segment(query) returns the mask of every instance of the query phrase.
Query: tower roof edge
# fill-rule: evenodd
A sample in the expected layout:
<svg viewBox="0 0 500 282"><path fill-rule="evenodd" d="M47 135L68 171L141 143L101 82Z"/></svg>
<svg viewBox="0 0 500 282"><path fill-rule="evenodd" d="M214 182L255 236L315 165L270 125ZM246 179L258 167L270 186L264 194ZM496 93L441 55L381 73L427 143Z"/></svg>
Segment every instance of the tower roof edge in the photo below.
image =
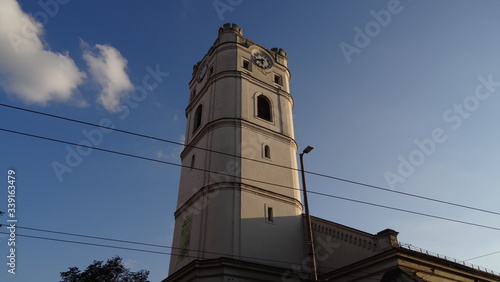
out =
<svg viewBox="0 0 500 282"><path fill-rule="evenodd" d="M243 36L243 31L240 26L234 23L227 23L220 27L218 33L219 33L219 37L222 33L230 31L231 32L236 33L241 36Z"/></svg>

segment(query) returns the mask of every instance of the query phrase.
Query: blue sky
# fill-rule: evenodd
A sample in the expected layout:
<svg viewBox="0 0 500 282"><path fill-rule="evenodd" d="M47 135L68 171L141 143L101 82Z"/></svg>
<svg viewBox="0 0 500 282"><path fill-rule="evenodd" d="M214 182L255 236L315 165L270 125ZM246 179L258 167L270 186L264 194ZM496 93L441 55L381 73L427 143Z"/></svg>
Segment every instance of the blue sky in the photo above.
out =
<svg viewBox="0 0 500 282"><path fill-rule="evenodd" d="M498 1L318 1L313 3L294 1L99 1L53 0L31 1L0 0L0 103L93 123L103 122L120 129L179 142L183 141L188 90L193 65L204 56L216 38L218 28L227 21L241 25L246 37L267 48L280 47L287 51L292 75L291 90L295 102L294 115L296 139L301 149L310 144L316 148L305 157L307 170L389 189L498 212L500 177L500 131L497 125L500 118L500 22ZM81 151L78 157L71 156L77 147L1 131L0 136L0 172L6 180L9 168L16 171L16 213L19 226L171 246L180 167L91 150ZM373 233L389 228L399 231L399 241L462 260L500 251L499 231L314 195L309 198L313 215ZM149 269L151 281L159 281L167 276L169 255L50 241L17 236L17 275L8 274L6 263L0 266L0 281L57 281L60 272L72 266L85 267L93 261L120 255L132 270ZM0 128L113 150L179 164L180 146L114 132L103 132L93 127L0 106ZM498 215L445 205L308 174L308 190L499 228L500 219ZM18 234L87 242L165 252L169 249L124 244L18 229ZM500 272L500 253L469 261ZM7 210L7 184L1 184L0 210ZM0 235L1 261L7 262L7 236Z"/></svg>

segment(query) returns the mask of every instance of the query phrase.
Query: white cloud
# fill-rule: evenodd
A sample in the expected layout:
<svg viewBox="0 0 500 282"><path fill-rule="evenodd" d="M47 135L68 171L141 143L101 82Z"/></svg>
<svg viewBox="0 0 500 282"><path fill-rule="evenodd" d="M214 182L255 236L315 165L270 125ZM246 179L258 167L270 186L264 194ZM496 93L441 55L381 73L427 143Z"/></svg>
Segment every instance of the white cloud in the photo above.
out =
<svg viewBox="0 0 500 282"><path fill-rule="evenodd" d="M124 261L122 261L122 262L125 267L131 269L135 268L137 265L138 261L133 259L128 259Z"/></svg>
<svg viewBox="0 0 500 282"><path fill-rule="evenodd" d="M158 151L157 150L155 154L157 159L163 160L167 160L173 158L173 154L172 153L168 154L165 153L161 150Z"/></svg>
<svg viewBox="0 0 500 282"><path fill-rule="evenodd" d="M171 149L170 153L166 153L161 150L155 152L156 157L161 160L179 161L180 155L184 149L184 147L182 146L176 146ZM185 143L185 137L184 135L180 135L178 139L180 143Z"/></svg>
<svg viewBox="0 0 500 282"><path fill-rule="evenodd" d="M83 57L89 67L89 71L94 81L102 87L98 100L108 111L115 112L119 110L121 98L127 96L129 92L133 89L133 85L130 80L126 72L127 60L122 56L118 50L108 45L101 45L97 44L92 48L86 43L82 41Z"/></svg>
<svg viewBox="0 0 500 282"><path fill-rule="evenodd" d="M77 87L82 84L86 74L80 71L74 62L68 55L50 51L43 42L44 27L23 11L16 0L0 0L0 83L7 92L20 98L29 103L35 103L44 105L51 101L77 101L76 94Z"/></svg>
<svg viewBox="0 0 500 282"><path fill-rule="evenodd" d="M157 151L155 154L157 159L161 160L174 161L178 161L180 158L180 153L182 152L182 148L181 150L176 149L172 149L170 153L166 153L161 150Z"/></svg>

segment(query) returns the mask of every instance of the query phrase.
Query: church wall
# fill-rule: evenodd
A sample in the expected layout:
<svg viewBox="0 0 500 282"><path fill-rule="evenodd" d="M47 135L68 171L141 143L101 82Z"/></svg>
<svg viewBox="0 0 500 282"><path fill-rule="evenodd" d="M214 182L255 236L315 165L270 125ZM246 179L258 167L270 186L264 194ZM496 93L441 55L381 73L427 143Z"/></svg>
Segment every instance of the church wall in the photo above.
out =
<svg viewBox="0 0 500 282"><path fill-rule="evenodd" d="M220 124L216 127L203 129L206 133L200 135L199 139L195 142L191 143L191 145L198 148L189 148L184 152L183 167L181 170L181 179L180 183L183 189L179 189L177 209L179 208L201 188L219 182L233 182L237 180L240 175L239 166L240 168L240 158L231 155L237 155L239 145L239 129L230 124ZM203 150L203 148L210 148L210 150ZM225 154L221 154L216 152L224 152Z"/></svg>
<svg viewBox="0 0 500 282"><path fill-rule="evenodd" d="M292 203L287 203L270 195L258 195L259 192L254 190L249 187L243 187L241 195L241 255L247 257L256 258L258 259L249 259L242 257L241 259L278 267L289 268L291 265L299 263L304 255L303 241L302 222L301 210L297 206ZM268 208L272 208L272 221L268 217Z"/></svg>
<svg viewBox="0 0 500 282"><path fill-rule="evenodd" d="M224 185L218 185L205 189L189 202L189 207L178 211L176 214L176 221L173 245L177 247L172 252L169 273L172 273L196 259L206 259L222 257L234 258L239 252L239 227L240 221L239 200L239 190L231 185L226 184ZM184 227L189 224L188 228Z"/></svg>
<svg viewBox="0 0 500 282"><path fill-rule="evenodd" d="M397 246L396 232L391 230L385 230L375 235L315 217L312 217L312 227L315 244L316 255L319 273L326 273L386 251Z"/></svg>

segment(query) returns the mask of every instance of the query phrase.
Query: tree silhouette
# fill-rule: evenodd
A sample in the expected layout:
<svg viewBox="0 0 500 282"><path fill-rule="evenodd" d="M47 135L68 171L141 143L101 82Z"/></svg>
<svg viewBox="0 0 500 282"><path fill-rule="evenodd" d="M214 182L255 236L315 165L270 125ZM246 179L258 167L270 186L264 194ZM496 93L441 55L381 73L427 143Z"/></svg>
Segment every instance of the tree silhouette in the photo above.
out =
<svg viewBox="0 0 500 282"><path fill-rule="evenodd" d="M59 273L62 279L61 282L148 282L149 271L145 270L141 270L136 272L131 272L129 268L127 268L123 265L122 258L117 256L107 260L106 264L102 261L95 261L82 272L78 267L70 267L68 271Z"/></svg>

